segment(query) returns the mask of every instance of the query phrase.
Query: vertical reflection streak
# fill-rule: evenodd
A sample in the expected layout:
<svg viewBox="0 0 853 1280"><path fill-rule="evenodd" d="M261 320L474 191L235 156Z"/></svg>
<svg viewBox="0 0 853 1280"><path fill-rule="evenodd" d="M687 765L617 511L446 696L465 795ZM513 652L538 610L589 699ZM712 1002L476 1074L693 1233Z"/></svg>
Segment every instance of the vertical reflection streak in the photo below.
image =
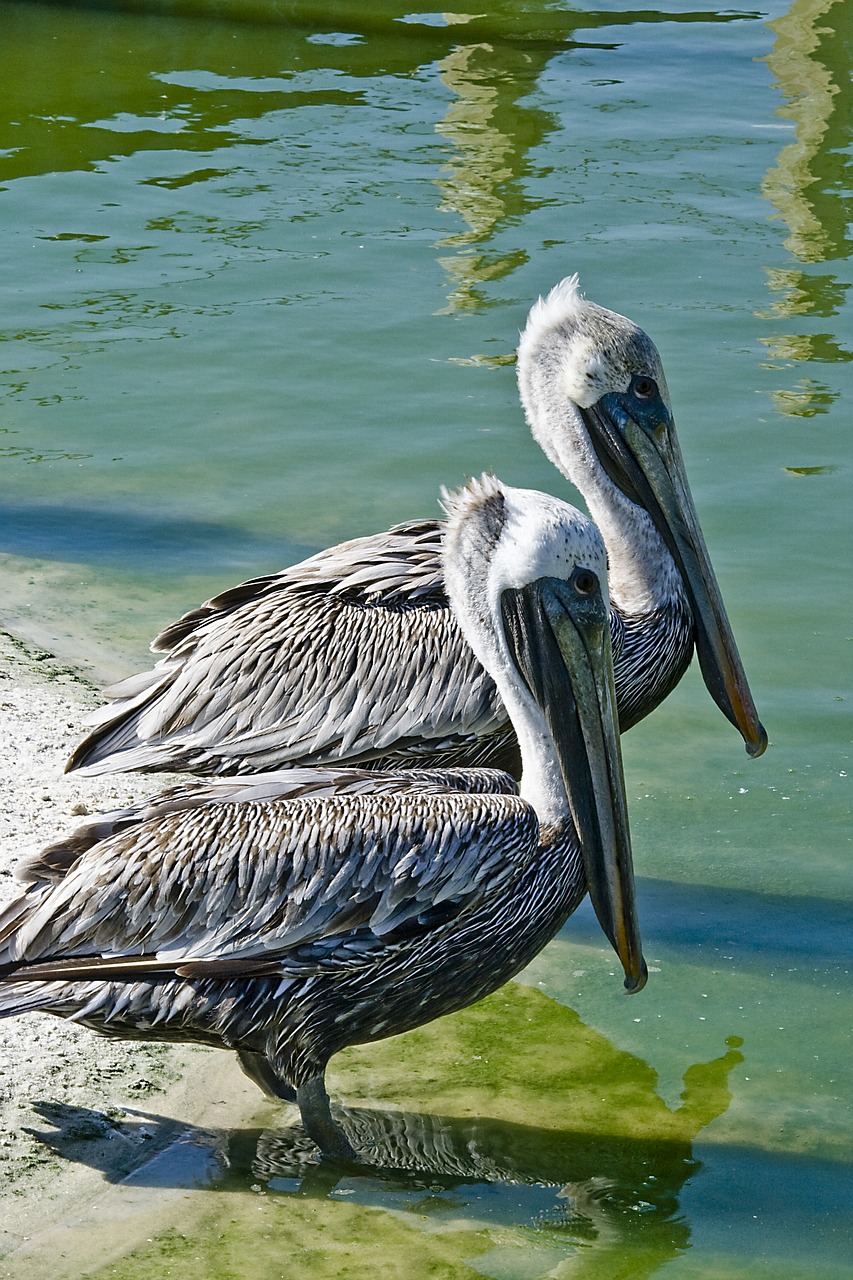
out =
<svg viewBox="0 0 853 1280"><path fill-rule="evenodd" d="M777 38L766 60L785 99L778 113L794 121L795 140L781 149L775 166L765 174L761 192L773 203L789 232L783 244L794 259L808 268L835 259L846 259L850 254L849 211L850 75L849 54L838 31L843 14L837 0L795 0L786 14L768 24ZM775 297L761 319L788 319L798 316L837 316L849 287L834 275L792 267L768 270L768 284ZM830 364L850 362L853 355L837 342L834 333L795 333L776 333L763 339L772 360L784 364L816 362ZM802 378L796 387L774 393L775 410L788 417L806 418L827 412L840 393L814 378ZM837 20L830 12L837 7Z"/></svg>
<svg viewBox="0 0 853 1280"><path fill-rule="evenodd" d="M436 124L436 133L454 148L436 181L442 211L457 213L464 228L436 242L439 250L452 250L437 259L447 275L449 286L444 314L482 309L490 304L479 286L504 277L528 260L528 253L518 246L507 252L488 252L486 248L503 226L521 220L533 207L522 182L528 167L527 153L557 127L554 118L539 107L517 105L534 87L541 72L554 53L567 47L565 39L527 49L511 44L481 42L457 45L437 63L441 83L454 95L443 119Z"/></svg>
<svg viewBox="0 0 853 1280"><path fill-rule="evenodd" d="M821 214L820 193L809 191L819 182L814 163L824 144L839 87L834 81L830 69L819 61L821 34L816 24L835 4L837 0L796 0L787 15L768 24L778 37L767 61L787 101L779 112L795 121L796 140L781 150L775 168L768 171L762 185L763 192L779 211L790 231L784 245L801 262L820 262L832 255L830 239Z"/></svg>

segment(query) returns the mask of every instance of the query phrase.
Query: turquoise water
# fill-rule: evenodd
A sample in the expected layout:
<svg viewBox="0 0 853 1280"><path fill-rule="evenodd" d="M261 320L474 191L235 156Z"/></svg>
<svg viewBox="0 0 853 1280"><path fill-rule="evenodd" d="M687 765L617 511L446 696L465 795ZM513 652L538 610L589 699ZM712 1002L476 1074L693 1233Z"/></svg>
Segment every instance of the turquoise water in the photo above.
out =
<svg viewBox="0 0 853 1280"><path fill-rule="evenodd" d="M643 928L656 973L642 997L627 1004L591 921L579 917L525 975L614 1055L629 1054L655 1107L677 1108L685 1071L725 1056L730 1097L687 1133L689 1176L662 1175L671 1193L667 1234L633 1233L628 1211L546 1243L530 1234L544 1206L510 1181L437 1194L433 1226L370 1185L348 1189L390 1251L411 1248L428 1274L508 1276L836 1277L850 1274L851 1137L850 558L850 226L852 25L843 0L773 0L757 9L621 8L614 4L497 3L471 13L415 12L393 3L165 2L109 8L0 3L0 587L5 625L108 677L144 662L147 639L185 607L242 578L286 564L332 542L434 509L439 486L491 466L510 483L567 491L525 433L510 358L531 300L573 270L591 297L638 320L654 337L664 358L693 492L772 749L751 763L692 672L665 706L624 741ZM448 1196L457 1218L493 1234L446 1257ZM524 1100L526 1123L538 1134L553 1113L554 1095L532 1083ZM411 1109L444 1115L433 1078L413 1084ZM293 1200L274 1186L278 1231L297 1221ZM477 1094L467 1114L495 1114ZM618 1141L605 1175L618 1179ZM333 1274L330 1252L311 1274ZM234 1180L220 1191L233 1214Z"/></svg>

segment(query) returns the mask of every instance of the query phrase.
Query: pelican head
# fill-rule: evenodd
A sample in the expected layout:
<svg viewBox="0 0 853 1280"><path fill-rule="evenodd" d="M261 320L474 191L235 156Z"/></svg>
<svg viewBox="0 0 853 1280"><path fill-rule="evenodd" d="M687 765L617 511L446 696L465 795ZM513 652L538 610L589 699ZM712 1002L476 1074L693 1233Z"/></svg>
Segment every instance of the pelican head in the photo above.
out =
<svg viewBox="0 0 853 1280"><path fill-rule="evenodd" d="M532 307L518 350L518 383L531 431L548 457L585 494L592 514L604 531L622 539L628 564L642 564L646 549L662 542L669 554L661 568L659 554L654 561L661 590L684 589L693 614L696 646L703 677L713 699L742 736L749 754L756 757L766 749L767 737L756 710L703 537L685 473L660 356L650 338L630 320L583 298L575 275L563 281ZM641 607L629 571L621 579L612 565L611 589L628 613ZM636 575L637 581L649 582L653 557L647 556L645 573Z"/></svg>
<svg viewBox="0 0 853 1280"><path fill-rule="evenodd" d="M626 988L639 991L646 979L636 915L630 840L616 720L604 543L594 524L578 511L550 495L506 487L489 475L444 498L448 518L443 555L446 588L466 640L495 680L518 735L522 761L521 795L535 807L543 833L573 820L582 855L587 884L598 919L624 967Z"/></svg>

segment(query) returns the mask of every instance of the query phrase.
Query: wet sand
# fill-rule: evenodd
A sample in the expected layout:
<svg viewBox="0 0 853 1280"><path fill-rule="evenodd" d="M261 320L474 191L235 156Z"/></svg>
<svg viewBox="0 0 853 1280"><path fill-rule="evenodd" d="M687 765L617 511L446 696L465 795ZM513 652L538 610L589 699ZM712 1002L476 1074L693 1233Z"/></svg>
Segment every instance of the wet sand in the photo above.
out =
<svg viewBox="0 0 853 1280"><path fill-rule="evenodd" d="M97 1203L105 1192L173 1141L181 1125L228 1124L229 1117L264 1104L231 1055L201 1047L113 1042L55 1017L31 1014L0 1021L0 1179L3 1185L3 1212L0 1216L0 1276L74 1275L86 1240L92 1243L92 1223L98 1220ZM63 775L65 759L85 729L84 716L99 703L96 689L86 678L45 652L28 648L8 635L0 635L0 905L19 891L12 874L16 863L77 824L85 814L113 808L162 789L166 777L128 775L89 778ZM98 1262L110 1251L106 1237L98 1243ZM59 1262L65 1253L68 1270Z"/></svg>

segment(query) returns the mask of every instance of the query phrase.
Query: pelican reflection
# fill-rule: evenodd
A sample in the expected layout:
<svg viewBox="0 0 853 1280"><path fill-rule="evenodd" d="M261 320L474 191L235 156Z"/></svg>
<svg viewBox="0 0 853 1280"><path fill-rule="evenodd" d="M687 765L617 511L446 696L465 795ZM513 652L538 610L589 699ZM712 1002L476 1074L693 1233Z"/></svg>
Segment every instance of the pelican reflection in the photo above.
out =
<svg viewBox="0 0 853 1280"><path fill-rule="evenodd" d="M280 1264L283 1231L289 1249L310 1251L315 1280L339 1274L340 1249L368 1239L380 1258L393 1256L495 1274L558 1274L562 1280L621 1275L629 1262L632 1280L643 1280L690 1247L691 1227L680 1206L682 1187L702 1170L694 1152L695 1139L730 1105L729 1074L743 1059L733 1036L725 1053L684 1071L681 1105L670 1109L658 1094L656 1073L646 1061L618 1049L566 1007L521 984L512 983L490 998L432 1028L341 1054L333 1091L353 1098L353 1105L335 1108L335 1119L362 1157L358 1164L322 1157L300 1127L295 1107L292 1126L202 1130L139 1112L106 1121L96 1113L66 1117L60 1105L41 1109L60 1133L36 1135L59 1154L97 1162L97 1142L71 1144L60 1132L111 1126L127 1139L143 1129L147 1139L136 1146L160 1153L121 1185L185 1188L198 1194L187 1199L178 1242L191 1261L207 1239L249 1240L257 1275ZM158 1226L139 1220L140 1243L122 1258L126 1267L156 1250ZM404 1096L400 1110L382 1108L382 1097ZM168 1242L173 1266L181 1264L173 1231ZM265 1204L267 1216L265 1233L258 1233L259 1205ZM540 1273L531 1269L539 1250L549 1263ZM617 1080L619 1101L614 1106L610 1089ZM257 1119L279 1115L267 1109Z"/></svg>

